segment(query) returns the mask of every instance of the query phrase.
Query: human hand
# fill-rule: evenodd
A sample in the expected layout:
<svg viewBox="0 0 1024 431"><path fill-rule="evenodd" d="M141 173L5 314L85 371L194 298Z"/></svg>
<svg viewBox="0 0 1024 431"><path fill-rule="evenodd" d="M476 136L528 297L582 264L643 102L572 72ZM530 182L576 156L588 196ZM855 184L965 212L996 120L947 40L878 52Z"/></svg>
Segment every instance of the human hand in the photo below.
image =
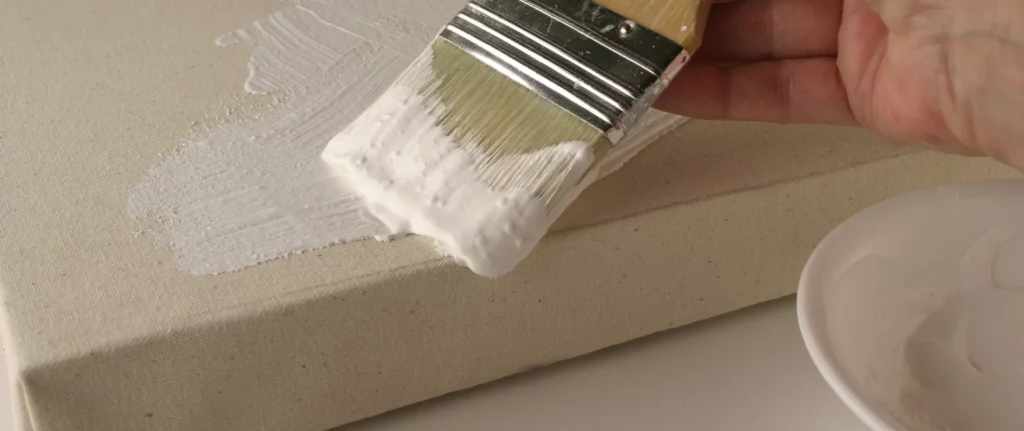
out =
<svg viewBox="0 0 1024 431"><path fill-rule="evenodd" d="M959 154L992 156L1024 171L1024 0L737 0L713 6L702 48L660 99L657 108L696 118L795 123L810 123L866 126L894 143L917 145Z"/></svg>

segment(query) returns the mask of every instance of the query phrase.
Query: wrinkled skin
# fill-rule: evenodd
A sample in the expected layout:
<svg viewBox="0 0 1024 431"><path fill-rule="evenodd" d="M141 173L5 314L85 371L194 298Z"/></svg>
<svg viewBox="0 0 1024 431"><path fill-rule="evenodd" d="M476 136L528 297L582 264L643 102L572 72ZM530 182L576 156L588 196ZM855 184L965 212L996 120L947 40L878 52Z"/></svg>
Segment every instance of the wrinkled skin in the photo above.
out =
<svg viewBox="0 0 1024 431"><path fill-rule="evenodd" d="M702 49L657 104L659 108L696 118L776 122L855 125L866 126L894 143L920 146L958 154L991 156L1024 171L1024 0L733 0L714 5Z"/></svg>

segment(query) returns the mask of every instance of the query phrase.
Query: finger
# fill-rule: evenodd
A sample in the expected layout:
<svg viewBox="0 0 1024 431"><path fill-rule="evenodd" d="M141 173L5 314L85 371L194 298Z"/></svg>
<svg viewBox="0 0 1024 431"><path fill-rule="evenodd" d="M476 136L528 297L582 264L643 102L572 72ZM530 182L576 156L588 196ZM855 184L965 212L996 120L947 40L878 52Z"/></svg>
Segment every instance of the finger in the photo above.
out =
<svg viewBox="0 0 1024 431"><path fill-rule="evenodd" d="M858 124L851 113L845 91L834 58L814 58L760 62L730 67L725 67L696 61L685 68L661 97L655 107L692 118L788 123L806 123L848 125Z"/></svg>
<svg viewBox="0 0 1024 431"><path fill-rule="evenodd" d="M715 5L712 9L704 38L704 45L699 52L716 59L740 62L773 59L818 57L823 56L835 56L837 51L837 37L842 15L842 0L747 0Z"/></svg>

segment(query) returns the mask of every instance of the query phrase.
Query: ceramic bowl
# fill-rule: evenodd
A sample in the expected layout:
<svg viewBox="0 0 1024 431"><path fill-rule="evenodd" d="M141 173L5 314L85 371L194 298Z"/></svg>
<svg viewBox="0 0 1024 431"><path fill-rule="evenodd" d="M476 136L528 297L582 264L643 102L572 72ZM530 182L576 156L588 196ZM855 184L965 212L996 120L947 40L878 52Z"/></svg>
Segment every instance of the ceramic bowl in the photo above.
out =
<svg viewBox="0 0 1024 431"><path fill-rule="evenodd" d="M876 431L1015 431L1024 430L1024 181L997 181L951 185L907 194L872 206L841 224L819 244L803 271L798 292L798 312L801 332L813 360L826 381L863 421Z"/></svg>

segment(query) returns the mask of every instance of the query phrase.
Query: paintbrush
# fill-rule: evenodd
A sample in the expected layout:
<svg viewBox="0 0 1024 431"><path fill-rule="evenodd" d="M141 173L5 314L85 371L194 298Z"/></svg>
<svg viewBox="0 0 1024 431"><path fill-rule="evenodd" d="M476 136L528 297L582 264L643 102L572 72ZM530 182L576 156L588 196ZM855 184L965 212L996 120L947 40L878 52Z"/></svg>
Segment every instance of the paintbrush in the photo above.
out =
<svg viewBox="0 0 1024 431"><path fill-rule="evenodd" d="M443 29L435 40L366 111L328 144L322 156L346 185L365 197L369 211L397 234L414 233L435 238L441 251L455 257L481 276L496 277L509 271L532 250L558 216L594 178L595 166L620 143L698 48L710 4L699 0L473 0Z"/></svg>

